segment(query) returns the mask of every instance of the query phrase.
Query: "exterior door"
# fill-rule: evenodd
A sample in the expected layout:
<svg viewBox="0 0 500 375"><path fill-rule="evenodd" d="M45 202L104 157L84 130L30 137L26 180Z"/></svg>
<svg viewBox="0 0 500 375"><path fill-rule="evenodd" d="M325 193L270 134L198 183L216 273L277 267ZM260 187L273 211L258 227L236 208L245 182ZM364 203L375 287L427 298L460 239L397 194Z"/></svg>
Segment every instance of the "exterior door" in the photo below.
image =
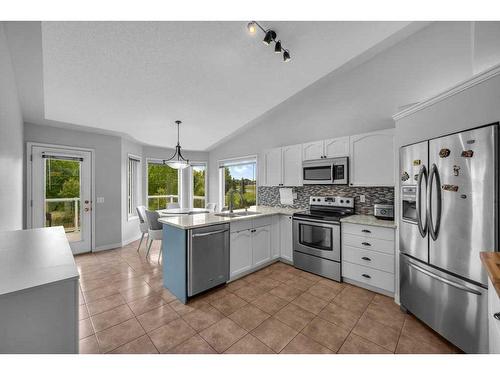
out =
<svg viewBox="0 0 500 375"><path fill-rule="evenodd" d="M416 144L402 147L400 151L400 171L399 175L400 195L400 238L400 251L427 263L428 261L428 243L427 226L426 203L427 182L428 170L428 141ZM420 220L420 229L418 222Z"/></svg>
<svg viewBox="0 0 500 375"><path fill-rule="evenodd" d="M91 176L92 152L52 147L31 146L31 228L37 228L59 226L63 226L72 250L74 254L91 251L92 221L91 209L92 183Z"/></svg>
<svg viewBox="0 0 500 375"><path fill-rule="evenodd" d="M496 249L495 234L496 223L495 218L496 192L495 194L496 160L495 140L496 136L496 125L472 130L432 140L429 143L429 189L428 200L430 245L429 250L429 263L467 279L486 285L487 279L479 257L481 251Z"/></svg>

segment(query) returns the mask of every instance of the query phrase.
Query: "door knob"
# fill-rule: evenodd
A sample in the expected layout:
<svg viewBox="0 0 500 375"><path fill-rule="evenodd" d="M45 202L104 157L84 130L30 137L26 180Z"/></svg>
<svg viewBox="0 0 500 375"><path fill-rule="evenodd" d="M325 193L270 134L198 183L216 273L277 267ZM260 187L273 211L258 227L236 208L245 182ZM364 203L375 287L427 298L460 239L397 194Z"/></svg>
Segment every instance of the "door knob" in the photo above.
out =
<svg viewBox="0 0 500 375"><path fill-rule="evenodd" d="M88 212L89 210L88 206L87 208L86 206L84 209L85 212Z"/></svg>
<svg viewBox="0 0 500 375"><path fill-rule="evenodd" d="M498 313L493 314L493 316L496 320L500 320L500 312L496 312Z"/></svg>

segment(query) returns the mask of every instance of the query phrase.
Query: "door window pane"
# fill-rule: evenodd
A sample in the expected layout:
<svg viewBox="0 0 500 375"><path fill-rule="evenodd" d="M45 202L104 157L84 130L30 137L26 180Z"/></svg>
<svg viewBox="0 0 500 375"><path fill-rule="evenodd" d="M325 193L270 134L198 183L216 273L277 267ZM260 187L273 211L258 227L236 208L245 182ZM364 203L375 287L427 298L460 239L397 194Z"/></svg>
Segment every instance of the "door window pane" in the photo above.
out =
<svg viewBox="0 0 500 375"><path fill-rule="evenodd" d="M234 209L249 207L256 204L256 162L237 164L222 167L224 175L223 181L224 195L224 206L228 208L229 204L230 191L233 190L237 191L233 195L233 199ZM244 201L242 201L241 197L239 193L244 197Z"/></svg>
<svg viewBox="0 0 500 375"><path fill-rule="evenodd" d="M165 209L168 203L179 203L178 188L178 170L172 168L165 164L163 164L148 162L148 209L152 210Z"/></svg>
<svg viewBox="0 0 500 375"><path fill-rule="evenodd" d="M70 242L77 241L81 241L81 209L80 194L81 162L77 160L61 160L45 158L45 227L63 226Z"/></svg>
<svg viewBox="0 0 500 375"><path fill-rule="evenodd" d="M193 191L192 193L193 197L193 201L192 203L194 208L206 208L206 165L199 165L194 165L190 168L192 168L192 177Z"/></svg>

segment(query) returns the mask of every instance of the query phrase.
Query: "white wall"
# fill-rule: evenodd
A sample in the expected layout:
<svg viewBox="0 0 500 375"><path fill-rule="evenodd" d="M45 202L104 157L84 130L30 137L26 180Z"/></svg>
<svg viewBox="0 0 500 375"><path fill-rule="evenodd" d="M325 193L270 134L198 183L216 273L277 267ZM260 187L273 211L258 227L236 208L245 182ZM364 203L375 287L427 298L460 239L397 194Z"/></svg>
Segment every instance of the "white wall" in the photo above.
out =
<svg viewBox="0 0 500 375"><path fill-rule="evenodd" d="M4 23L0 21L0 208L0 231L22 229L23 221L23 122L10 52L8 48L4 30Z"/></svg>
<svg viewBox="0 0 500 375"><path fill-rule="evenodd" d="M392 116L402 106L423 100L474 75L474 66L483 67L492 63L490 57L495 55L498 44L488 42L486 36L491 37L491 32L485 32L485 25L478 26L471 22L436 22L382 52L366 62L348 71L340 73L333 72L303 90L247 125L244 131L237 134L232 138L210 151L210 168L213 172L217 165L217 160L258 153L263 149L327 138L354 134L394 127ZM210 173L210 201L217 201L218 178L216 173ZM474 45L479 49L474 60ZM474 29L481 30L477 35L473 34Z"/></svg>

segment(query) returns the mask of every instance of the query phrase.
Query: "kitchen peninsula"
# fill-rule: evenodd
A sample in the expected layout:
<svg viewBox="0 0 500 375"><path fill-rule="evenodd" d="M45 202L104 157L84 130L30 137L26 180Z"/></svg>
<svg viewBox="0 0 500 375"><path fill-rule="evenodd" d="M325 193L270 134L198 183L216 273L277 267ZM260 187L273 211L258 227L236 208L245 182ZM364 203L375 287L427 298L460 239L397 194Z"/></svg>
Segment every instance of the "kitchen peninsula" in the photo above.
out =
<svg viewBox="0 0 500 375"><path fill-rule="evenodd" d="M212 213L159 218L163 226L163 276L164 284L181 302L186 303L188 298L215 286L237 278L269 264L278 259L291 262L291 215L300 210L263 206L254 206L247 210L238 210L233 213ZM280 232L290 241L280 241Z"/></svg>

